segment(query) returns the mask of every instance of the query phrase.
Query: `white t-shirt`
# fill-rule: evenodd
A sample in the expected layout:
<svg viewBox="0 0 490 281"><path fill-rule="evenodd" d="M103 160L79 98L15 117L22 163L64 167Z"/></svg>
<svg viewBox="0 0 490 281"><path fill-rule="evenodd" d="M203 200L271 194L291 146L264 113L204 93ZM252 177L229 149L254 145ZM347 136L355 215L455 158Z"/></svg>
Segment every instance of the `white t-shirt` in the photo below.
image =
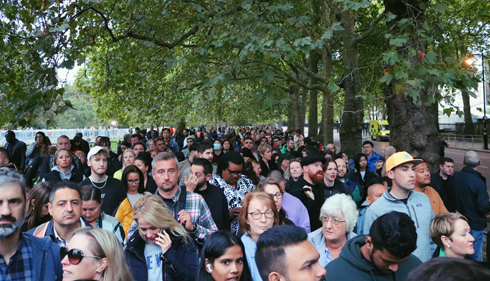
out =
<svg viewBox="0 0 490 281"><path fill-rule="evenodd" d="M148 281L159 281L163 280L162 271L162 265L163 261L160 258L162 252L161 247L153 243L146 243L145 246L144 253L146 261L148 272Z"/></svg>
<svg viewBox="0 0 490 281"><path fill-rule="evenodd" d="M363 181L366 173L366 171L360 171L360 172L362 179Z"/></svg>

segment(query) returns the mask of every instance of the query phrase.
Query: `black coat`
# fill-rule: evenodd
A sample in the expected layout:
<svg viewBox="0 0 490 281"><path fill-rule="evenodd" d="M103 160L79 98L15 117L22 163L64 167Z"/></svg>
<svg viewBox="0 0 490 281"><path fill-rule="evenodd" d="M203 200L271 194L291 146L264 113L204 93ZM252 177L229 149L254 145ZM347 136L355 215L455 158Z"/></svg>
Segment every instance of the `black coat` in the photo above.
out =
<svg viewBox="0 0 490 281"><path fill-rule="evenodd" d="M267 177L270 171L275 170L279 169L278 168L275 162L271 160L269 161L268 162L269 167L268 168L263 159L261 159L260 164L261 168L261 172L260 175Z"/></svg>
<svg viewBox="0 0 490 281"><path fill-rule="evenodd" d="M172 245L163 256L162 261L163 281L195 281L198 273L198 260L197 251L193 241L190 237L187 243L184 243L181 237L176 237L169 233L170 237L172 241ZM148 270L144 253L145 246L146 242L141 237L138 231L136 231L127 243L125 250L125 254L135 281L148 281Z"/></svg>
<svg viewBox="0 0 490 281"><path fill-rule="evenodd" d="M45 181L50 183L53 185L61 181L63 181L60 176L60 172L56 170L54 170L44 175L44 177L43 177ZM72 174L69 180L71 182L77 183L77 184L84 180L84 175L79 171L75 168L72 169Z"/></svg>
<svg viewBox="0 0 490 281"><path fill-rule="evenodd" d="M17 139L11 143L7 142L5 145L5 149L8 151L9 157L10 162L15 164L16 168L20 171L24 171L25 168L26 158L25 154L27 149L25 143Z"/></svg>
<svg viewBox="0 0 490 281"><path fill-rule="evenodd" d="M287 190L287 192L301 200L307 209L309 214L311 231L314 231L322 226L320 219L320 210L324 202L324 183L313 185L309 183L301 176L296 182L292 181ZM306 196L303 189L305 185L311 187L315 198L315 201Z"/></svg>
<svg viewBox="0 0 490 281"><path fill-rule="evenodd" d="M486 212L490 212L490 207L489 196L487 190L485 178L478 172L472 168L465 166L461 171L454 174L449 184L449 192L452 203L448 209L451 212L457 211L467 217L468 223L472 230L478 230L476 231L484 230L486 223L483 218Z"/></svg>

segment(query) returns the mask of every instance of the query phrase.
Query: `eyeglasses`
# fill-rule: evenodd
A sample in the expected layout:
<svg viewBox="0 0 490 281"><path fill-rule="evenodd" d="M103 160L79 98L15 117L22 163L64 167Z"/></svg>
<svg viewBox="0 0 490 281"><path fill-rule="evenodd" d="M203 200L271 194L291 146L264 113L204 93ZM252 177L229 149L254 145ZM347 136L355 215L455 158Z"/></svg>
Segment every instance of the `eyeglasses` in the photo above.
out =
<svg viewBox="0 0 490 281"><path fill-rule="evenodd" d="M253 219L257 220L261 218L263 214L265 217L269 219L274 217L274 212L270 209L263 213L261 212L255 212L247 213L251 215Z"/></svg>
<svg viewBox="0 0 490 281"><path fill-rule="evenodd" d="M321 219L322 222L325 223L329 221L330 221L335 225L340 225L338 224L343 223L346 221L342 221L335 218L330 218L327 216L322 216Z"/></svg>
<svg viewBox="0 0 490 281"><path fill-rule="evenodd" d="M68 251L67 248L63 247L61 247L60 250L60 257L62 261L67 254L68 256L68 260L72 265L76 265L80 263L82 261L83 257L90 257L98 259L100 258L99 256L95 256L85 255L81 250L77 249L72 249Z"/></svg>
<svg viewBox="0 0 490 281"><path fill-rule="evenodd" d="M140 180L138 179L134 180L128 180L126 181L130 184L139 183Z"/></svg>
<svg viewBox="0 0 490 281"><path fill-rule="evenodd" d="M282 194L279 192L278 192L274 194L269 194L272 196L278 199L282 198Z"/></svg>
<svg viewBox="0 0 490 281"><path fill-rule="evenodd" d="M241 175L241 171L231 171L228 169L226 169L229 173L231 176L239 176Z"/></svg>

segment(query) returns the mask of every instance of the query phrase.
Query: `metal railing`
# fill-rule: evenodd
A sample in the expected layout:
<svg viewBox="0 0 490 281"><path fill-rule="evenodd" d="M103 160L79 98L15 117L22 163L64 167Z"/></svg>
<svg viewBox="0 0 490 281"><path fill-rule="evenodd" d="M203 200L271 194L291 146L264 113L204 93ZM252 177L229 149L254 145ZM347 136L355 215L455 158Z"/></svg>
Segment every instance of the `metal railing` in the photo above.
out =
<svg viewBox="0 0 490 281"><path fill-rule="evenodd" d="M448 143L449 147L455 147L469 149L483 149L483 136L481 135L474 135L452 134L440 134L440 138L441 137Z"/></svg>

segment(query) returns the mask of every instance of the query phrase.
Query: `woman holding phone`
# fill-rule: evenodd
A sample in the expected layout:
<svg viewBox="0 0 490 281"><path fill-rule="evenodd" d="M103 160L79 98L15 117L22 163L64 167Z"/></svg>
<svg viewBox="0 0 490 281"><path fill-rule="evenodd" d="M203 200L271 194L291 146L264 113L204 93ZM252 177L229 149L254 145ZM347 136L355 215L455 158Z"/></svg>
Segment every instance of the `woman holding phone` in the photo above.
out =
<svg viewBox="0 0 490 281"><path fill-rule="evenodd" d="M130 269L136 281L163 281L161 280L170 281L176 280L181 281L192 281L196 280L198 269L198 261L197 252L193 240L189 237L185 228L175 220L167 206L159 196L155 195L145 195L139 199L133 207L133 219L138 225L138 231L134 233L128 242L125 251L130 267Z"/></svg>

